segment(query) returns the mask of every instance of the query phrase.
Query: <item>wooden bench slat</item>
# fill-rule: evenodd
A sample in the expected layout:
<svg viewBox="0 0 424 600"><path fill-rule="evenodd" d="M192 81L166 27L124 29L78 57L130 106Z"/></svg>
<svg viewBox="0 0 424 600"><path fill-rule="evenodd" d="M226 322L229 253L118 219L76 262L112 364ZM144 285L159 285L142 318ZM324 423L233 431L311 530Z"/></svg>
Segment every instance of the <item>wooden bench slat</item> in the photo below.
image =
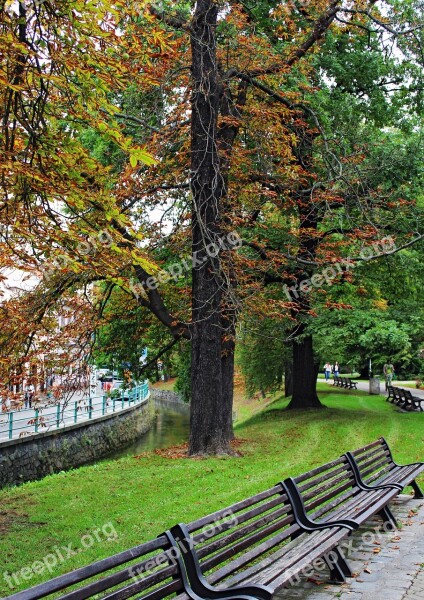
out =
<svg viewBox="0 0 424 600"><path fill-rule="evenodd" d="M91 578L96 575L104 573L127 562L134 560L141 556L169 546L169 542L163 536L99 561L52 579L48 581L13 595L13 600L30 600L45 597Z"/></svg>
<svg viewBox="0 0 424 600"><path fill-rule="evenodd" d="M235 530L223 537L217 539L206 545L196 545L199 558L203 558L212 554L216 551L228 547L234 548L234 543L242 539L247 543L251 538L247 537L253 532L263 531L263 527L270 523L278 521L280 526L294 522L293 514L289 516L290 508L286 506L285 507L266 515L260 519L253 522L241 528L237 526Z"/></svg>
<svg viewBox="0 0 424 600"><path fill-rule="evenodd" d="M334 467L337 467L345 462L342 456L335 460L315 468L308 472L300 475L294 478L295 484L299 484L307 480L312 478L317 475L324 473Z"/></svg>
<svg viewBox="0 0 424 600"><path fill-rule="evenodd" d="M201 563L202 569L207 572L212 566L214 566L244 550L253 546L257 542L271 536L279 531L281 539L286 539L289 534L287 533L288 527L286 526L293 524L293 517L291 516L279 521L273 522L264 528L250 536L239 541L230 547L226 547L219 553ZM295 524L295 531L300 528ZM284 528L283 531L280 530Z"/></svg>
<svg viewBox="0 0 424 600"><path fill-rule="evenodd" d="M306 556L302 556L299 561L299 556L293 563L291 567L287 568L284 572L276 571L272 580L265 582L269 585L271 583L276 592L284 587L305 567L310 565L316 559L328 553L338 545L336 544L345 537L345 533L341 532L337 533L332 532L326 540L322 540L318 547L314 546Z"/></svg>
<svg viewBox="0 0 424 600"><path fill-rule="evenodd" d="M353 480L352 474L348 472L346 466L331 473L325 481L326 483L307 489L306 494L303 486L299 487L305 501L309 501L314 498L318 498L326 493L327 491L332 490L334 495L337 494L336 489L346 483L351 483Z"/></svg>
<svg viewBox="0 0 424 600"><path fill-rule="evenodd" d="M121 590L114 592L102 597L102 600L125 600L136 595L143 600L161 600L169 596L179 592L184 588L181 580L176 580L168 583L162 587L142 596L139 596L140 587L140 583L137 582ZM181 594L181 600L185 599L188 600L187 594Z"/></svg>
<svg viewBox="0 0 424 600"><path fill-rule="evenodd" d="M190 533L212 523L215 523L224 518L226 513L230 511L234 514L247 507L258 503L267 498L280 492L282 488L278 485L275 486L258 494L238 502L230 506L193 521L187 525Z"/></svg>
<svg viewBox="0 0 424 600"><path fill-rule="evenodd" d="M211 540L216 536L221 534L222 532L227 531L234 527L235 523L238 525L242 524L256 517L261 518L263 514L271 513L273 509L283 506L289 511L291 507L286 496L279 493L275 498L260 505L243 513L239 514L234 513L231 518L224 522L218 523L214 523L213 529L207 534L202 530L194 535L191 534L196 544L200 544L203 540Z"/></svg>
<svg viewBox="0 0 424 600"><path fill-rule="evenodd" d="M376 441L361 447L351 452L355 457L356 458L360 455L364 453L366 453L374 448L381 446L381 438L377 440Z"/></svg>
<svg viewBox="0 0 424 600"><path fill-rule="evenodd" d="M231 578L231 585L234 585L237 581L237 575L235 575L239 570L270 551L281 543L286 541L288 538L285 531L278 534L239 556L230 562L214 572L208 575L208 580L212 583L217 583L222 581L231 575L235 576ZM294 526L286 531L290 534L298 531L298 527ZM226 580L226 585L229 584Z"/></svg>
<svg viewBox="0 0 424 600"><path fill-rule="evenodd" d="M332 479L343 473L347 475L349 467L344 463L339 466L333 467L319 476L315 476L309 479L304 483L302 485L298 485L299 490L304 494L306 492L314 494L314 488L320 488L320 486L325 485Z"/></svg>
<svg viewBox="0 0 424 600"><path fill-rule="evenodd" d="M377 446L369 451L365 452L360 455L355 455L355 459L358 464L362 464L368 461L376 460L379 458L385 458L390 456L388 450L381 445Z"/></svg>
<svg viewBox="0 0 424 600"><path fill-rule="evenodd" d="M83 600L113 587L131 579L135 576L144 574L146 565L152 562L152 557L124 570L114 573L67 594L63 599L70 600ZM156 572L149 575L142 575L138 589L142 591L156 584L158 584L173 576L178 574L178 570L176 564L168 564ZM158 555L153 558L161 560L162 555Z"/></svg>

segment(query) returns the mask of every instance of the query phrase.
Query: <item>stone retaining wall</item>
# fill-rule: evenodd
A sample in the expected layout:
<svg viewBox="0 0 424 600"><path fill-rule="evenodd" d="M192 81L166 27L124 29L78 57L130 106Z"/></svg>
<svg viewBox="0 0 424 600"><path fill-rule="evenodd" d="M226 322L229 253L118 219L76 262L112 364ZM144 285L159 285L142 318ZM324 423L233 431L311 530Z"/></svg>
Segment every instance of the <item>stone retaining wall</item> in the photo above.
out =
<svg viewBox="0 0 424 600"><path fill-rule="evenodd" d="M62 429L49 432L39 433L29 438L0 442L0 488L9 485L15 485L28 481L40 479L47 475L80 466L100 458L111 452L127 445L134 441L150 429L153 415L150 401L126 408L118 413L103 416L90 423L84 422L68 426Z"/></svg>

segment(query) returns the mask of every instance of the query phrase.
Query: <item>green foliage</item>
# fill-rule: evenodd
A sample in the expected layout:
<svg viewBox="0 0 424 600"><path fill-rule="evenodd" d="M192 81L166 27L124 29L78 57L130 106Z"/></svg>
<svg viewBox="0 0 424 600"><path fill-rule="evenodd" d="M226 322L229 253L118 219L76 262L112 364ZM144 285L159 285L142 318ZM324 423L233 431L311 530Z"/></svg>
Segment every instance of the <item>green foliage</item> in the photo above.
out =
<svg viewBox="0 0 424 600"><path fill-rule="evenodd" d="M417 375L423 369L421 356L424 334L423 320L424 308L421 290L422 272L422 252L419 246L395 254L388 260L382 259L360 265L355 269L353 282L328 288L327 293L336 301L350 305L352 310L336 310L322 313L312 321L311 328L315 336L315 344L318 354L323 358L330 356L343 366L367 373L367 365L370 358L373 362L373 370L375 374L379 373L388 358L394 363L397 374L401 376Z"/></svg>
<svg viewBox="0 0 424 600"><path fill-rule="evenodd" d="M286 340L286 330L277 322L270 319L265 319L253 328L245 326L239 340L237 355L237 362L240 367L245 380L246 391L251 397L258 391L263 394L276 391L281 387L284 371L284 364L288 356L288 346Z"/></svg>
<svg viewBox="0 0 424 600"><path fill-rule="evenodd" d="M187 403L191 402L191 344L188 342L181 342L180 349L173 360L177 375L177 379L174 387L175 391L179 393L183 401Z"/></svg>

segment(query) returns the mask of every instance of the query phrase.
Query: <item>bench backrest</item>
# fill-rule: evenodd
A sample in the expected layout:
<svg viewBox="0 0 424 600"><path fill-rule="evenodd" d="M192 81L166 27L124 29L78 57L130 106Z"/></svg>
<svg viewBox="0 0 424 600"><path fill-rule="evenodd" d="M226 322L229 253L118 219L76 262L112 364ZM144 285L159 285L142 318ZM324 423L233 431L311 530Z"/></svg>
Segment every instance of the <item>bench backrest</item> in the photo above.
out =
<svg viewBox="0 0 424 600"><path fill-rule="evenodd" d="M339 458L316 468L293 479L302 497L306 512L311 519L318 519L329 517L339 509L341 505L351 497L357 494L359 490L355 483L355 479L351 468L345 456Z"/></svg>
<svg viewBox="0 0 424 600"><path fill-rule="evenodd" d="M207 516L187 524L190 541L197 553L202 573L208 576L208 581L213 584L220 582L240 571L244 571L248 566L257 562L262 558L273 548L287 540L301 529L295 522L291 505L280 483L272 488Z"/></svg>
<svg viewBox="0 0 424 600"><path fill-rule="evenodd" d="M15 600L31 600L47 597L54 593L56 598L60 598L68 600L82 600L100 594L111 600L122 600L135 596L143 600L161 600L175 595L183 590L183 585L170 543L164 535L156 539L53 579L37 586L15 594L8 598Z"/></svg>
<svg viewBox="0 0 424 600"><path fill-rule="evenodd" d="M351 453L354 457L359 469L362 480L369 485L374 483L378 483L394 466L390 450L384 438L380 439L363 447L356 450Z"/></svg>

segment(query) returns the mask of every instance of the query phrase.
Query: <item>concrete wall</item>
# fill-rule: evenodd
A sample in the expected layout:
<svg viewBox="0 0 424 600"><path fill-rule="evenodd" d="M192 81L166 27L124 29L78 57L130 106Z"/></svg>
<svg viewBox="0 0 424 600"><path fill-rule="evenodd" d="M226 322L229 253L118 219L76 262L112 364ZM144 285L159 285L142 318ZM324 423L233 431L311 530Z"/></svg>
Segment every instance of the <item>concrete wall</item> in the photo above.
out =
<svg viewBox="0 0 424 600"><path fill-rule="evenodd" d="M39 433L29 438L0 442L0 488L9 485L16 485L27 481L39 479L47 475L79 466L102 457L134 441L144 433L148 431L151 425L153 415L152 404L148 402L129 407L117 413L103 416L88 424L86 422L68 426L58 431Z"/></svg>

